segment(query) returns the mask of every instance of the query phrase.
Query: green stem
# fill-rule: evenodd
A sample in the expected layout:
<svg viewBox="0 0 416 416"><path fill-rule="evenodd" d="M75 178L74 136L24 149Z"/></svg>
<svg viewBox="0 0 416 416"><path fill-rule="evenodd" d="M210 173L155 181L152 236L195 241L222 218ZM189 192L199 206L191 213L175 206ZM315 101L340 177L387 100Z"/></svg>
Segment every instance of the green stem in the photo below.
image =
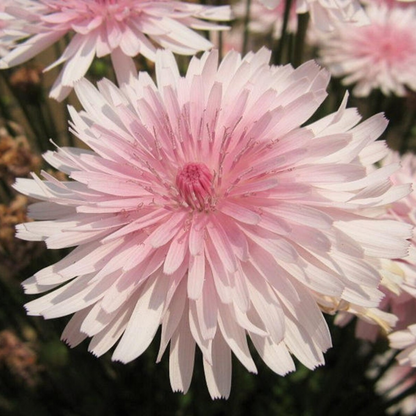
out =
<svg viewBox="0 0 416 416"><path fill-rule="evenodd" d="M246 0L246 7L244 21L244 32L243 36L242 53L243 56L247 53L249 36L249 28L250 18L251 0Z"/></svg>
<svg viewBox="0 0 416 416"><path fill-rule="evenodd" d="M218 38L218 46L219 60L222 61L223 55L223 33L224 32L220 31L218 33L219 40Z"/></svg>
<svg viewBox="0 0 416 416"><path fill-rule="evenodd" d="M10 202L13 196L12 192L9 185L4 181L5 180L0 179L0 202L4 204L5 204Z"/></svg>
<svg viewBox="0 0 416 416"><path fill-rule="evenodd" d="M285 0L285 7L282 27L280 39L277 47L274 51L273 62L276 65L284 64L283 59L283 53L286 45L287 35L287 30L292 2L292 0Z"/></svg>
<svg viewBox="0 0 416 416"><path fill-rule="evenodd" d="M309 20L309 16L308 12L303 14L298 14L297 27L297 31L295 40L294 53L292 63L295 67L297 67L302 64L303 60L303 56L305 43L305 38L308 26Z"/></svg>

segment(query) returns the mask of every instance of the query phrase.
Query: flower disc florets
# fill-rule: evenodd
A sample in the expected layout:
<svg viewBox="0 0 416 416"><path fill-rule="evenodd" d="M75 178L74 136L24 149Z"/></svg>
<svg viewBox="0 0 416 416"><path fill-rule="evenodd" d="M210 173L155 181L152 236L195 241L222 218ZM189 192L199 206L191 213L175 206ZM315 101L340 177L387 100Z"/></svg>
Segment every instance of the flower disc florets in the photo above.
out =
<svg viewBox="0 0 416 416"><path fill-rule="evenodd" d="M192 375L196 344L201 351L208 388L212 397L228 397L231 384L231 350L249 371L257 372L247 341L247 335L264 361L276 372L283 375L295 368L291 353L311 369L324 363L323 352L331 346L329 332L318 303L320 296L365 306L377 306L381 295L377 288L381 276L373 265L382 257L404 257L411 226L391 220L373 220L361 210L384 205L409 193L409 187L394 187L388 177L400 167L396 163L369 174L367 166L386 155L384 144L376 140L387 125L381 114L359 124L360 116L343 102L338 112L307 126L301 126L312 116L326 96L328 74L311 61L298 68L269 66L270 52L265 49L245 57L230 51L219 65L217 51L192 59L185 77L181 76L172 54L163 51L156 58L156 83L144 72L119 89L108 80L100 81L97 89L84 79L74 87L84 110L80 114L70 107L72 131L93 150L62 148L46 154L46 160L73 180L62 183L44 173L46 181L21 179L15 184L17 190L44 201L31 206L30 214L36 221L18 226L19 238L45 241L49 248L76 247L66 258L38 273L24 283L27 293L52 292L27 304L28 313L51 318L75 313L62 335L72 346L91 336L90 351L100 356L118 342L112 358L127 363L144 352L161 326L159 361L170 342L170 377L173 390L188 391Z"/></svg>
<svg viewBox="0 0 416 416"><path fill-rule="evenodd" d="M180 194L186 204L191 207L199 211L208 210L212 200L212 182L213 176L205 164L201 163L187 163L178 173L176 179L176 184Z"/></svg>

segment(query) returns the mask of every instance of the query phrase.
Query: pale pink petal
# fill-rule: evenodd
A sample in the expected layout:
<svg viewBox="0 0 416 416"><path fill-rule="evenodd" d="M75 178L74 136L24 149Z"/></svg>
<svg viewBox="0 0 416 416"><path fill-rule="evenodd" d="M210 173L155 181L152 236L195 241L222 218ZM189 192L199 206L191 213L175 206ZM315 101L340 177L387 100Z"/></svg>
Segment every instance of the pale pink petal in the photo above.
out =
<svg viewBox="0 0 416 416"><path fill-rule="evenodd" d="M213 399L222 398L228 398L231 390L231 352L220 333L213 339L213 363L211 364L205 360L203 361L205 376L209 392Z"/></svg>

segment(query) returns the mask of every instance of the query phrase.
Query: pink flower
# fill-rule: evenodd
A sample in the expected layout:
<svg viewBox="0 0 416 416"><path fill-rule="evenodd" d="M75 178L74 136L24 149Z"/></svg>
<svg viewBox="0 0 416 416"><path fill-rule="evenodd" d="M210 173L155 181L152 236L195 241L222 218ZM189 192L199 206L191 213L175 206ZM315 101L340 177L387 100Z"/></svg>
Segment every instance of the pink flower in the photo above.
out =
<svg viewBox="0 0 416 416"><path fill-rule="evenodd" d="M397 300L394 296L392 309L399 318L401 324L398 329L400 329L416 321L416 234L413 233L409 250L409 254L404 258L394 260L394 265L397 270L395 273L403 277L402 281L399 282L402 293ZM404 198L390 205L387 212L387 216L392 219L396 219L407 223L414 227L416 226L416 194L414 191L416 181L416 156L411 153L400 156L398 152L392 152L381 162L385 165L399 162L403 167L392 176L392 181L397 185L412 184L413 192L408 195Z"/></svg>
<svg viewBox="0 0 416 416"><path fill-rule="evenodd" d="M380 334L380 329L390 333L393 328L397 330L405 329L408 325L415 323L416 315L416 235L411 238L408 256L400 259L384 260L381 264L381 273L383 277L380 289L385 295L377 308L366 308L349 305L343 309L349 314L340 313L335 320L338 324L343 325L350 321L352 314L359 317L356 327L356 337L374 342ZM398 152L390 151L386 157L381 161L381 166L387 166L393 163L400 163L402 167L392 175L391 180L397 186L406 187L416 182L416 156L412 154L400 156ZM375 214L379 217L401 221L415 227L416 223L416 196L413 192L403 198L389 205L386 209Z"/></svg>
<svg viewBox="0 0 416 416"><path fill-rule="evenodd" d="M84 110L79 113L70 107L72 132L93 150L61 148L44 156L50 164L69 175L71 181L61 182L43 172L44 179L19 179L14 186L21 192L42 201L31 206L30 215L37 221L19 225L17 231L20 239L44 241L49 248L77 247L65 259L37 273L23 284L28 294L51 292L26 304L28 314L54 318L75 313L62 336L72 347L92 336L89 350L99 357L117 343L112 359L126 363L143 354L161 325L160 360L170 341L170 377L173 390L188 391L193 371L195 345L201 350L207 385L212 397L228 397L231 384L231 351L251 373L257 371L247 343L248 336L261 357L274 372L283 375L296 369L291 354L311 369L324 363L323 352L331 346L331 339L317 300L318 296L329 296L364 306L376 306L380 300L379 273L371 264L381 258L406 256L410 226L402 222L372 219L360 213L363 208L384 206L410 192L408 188L394 187L388 177L400 167L395 163L368 174L366 167L386 155L385 144L376 140L388 124L381 113L359 124L360 117L354 109L346 109L346 98L337 112L301 128L325 99L329 75L312 61L298 68L269 66L270 52L264 49L243 58L237 52L229 52L219 66L216 50L191 60L186 76L181 77L172 54L166 51L156 55L156 85L147 73L141 73L119 89L106 79L98 83L98 90L85 79L74 86Z"/></svg>
<svg viewBox="0 0 416 416"><path fill-rule="evenodd" d="M343 22L359 26L368 24L368 19L358 0L345 0L341 1L329 0L296 0L296 9L298 14L309 12L311 18L311 22L314 27L322 31L332 31L336 22ZM270 9L276 9L286 2L283 0L261 0L264 5Z"/></svg>
<svg viewBox="0 0 416 416"><path fill-rule="evenodd" d="M391 8L381 5L367 7L367 13L372 24L361 27L353 27L346 25L339 25L335 31L323 38L320 53L322 64L326 66L335 77L343 77L342 83L346 85L354 85L353 94L357 96L368 96L372 90L379 89L385 95L395 94L401 96L405 94L407 87L416 91L416 74L414 70L416 63L416 33L414 29L416 22L416 8Z"/></svg>
<svg viewBox="0 0 416 416"><path fill-rule="evenodd" d="M111 55L113 64L116 70L130 64L131 57L141 54L154 62L156 49L155 43L178 54L190 55L209 49L213 46L207 39L190 29L209 30L223 30L228 28L206 21L211 20L223 21L230 20L231 15L229 6L214 7L168 0L52 0L14 0L15 5L6 10L15 17L17 23L26 22L25 28L27 40L17 46L0 62L3 68L11 67L22 63L32 58L68 34L75 34L61 57L45 70L64 63L64 67L52 88L50 96L58 100L63 100L70 92L75 82L85 75L95 56L100 57Z"/></svg>
<svg viewBox="0 0 416 416"><path fill-rule="evenodd" d="M414 7L414 4L411 4L416 0L366 0L362 2L368 6L374 5L381 6L385 5L386 6L391 8L402 7L400 8Z"/></svg>
<svg viewBox="0 0 416 416"><path fill-rule="evenodd" d="M373 363L374 368L372 372L375 377L381 376L376 384L376 392L384 398L387 401L394 400L403 394L402 399L387 409L388 414L397 414L409 416L415 415L416 411L416 394L409 392L405 394L407 390L412 388L416 383L416 374L413 368L409 366L401 366L397 364L390 365L387 371L383 371L388 364L392 357L392 352L390 349L386 354L376 357L375 363ZM380 373L382 370L383 374Z"/></svg>
<svg viewBox="0 0 416 416"><path fill-rule="evenodd" d="M416 379L416 374L414 370L416 366L416 323L403 330L397 331L389 335L390 347L396 349L402 350L396 357L399 365L392 367L379 383L378 391L382 393L388 391L388 397L394 397L399 395L407 389L415 385ZM416 395L413 390L413 394L409 394L391 410L395 410L400 409L404 415L414 415L416 408Z"/></svg>

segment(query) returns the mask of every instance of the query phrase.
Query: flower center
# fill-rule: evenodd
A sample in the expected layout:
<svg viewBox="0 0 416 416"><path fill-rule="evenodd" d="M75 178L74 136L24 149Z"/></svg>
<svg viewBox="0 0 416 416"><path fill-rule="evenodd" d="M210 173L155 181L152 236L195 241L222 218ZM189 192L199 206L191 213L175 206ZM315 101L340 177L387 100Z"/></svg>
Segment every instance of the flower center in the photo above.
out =
<svg viewBox="0 0 416 416"><path fill-rule="evenodd" d="M212 194L212 180L213 176L207 166L202 163L186 163L176 176L176 185L181 196L186 203L191 207L199 211L202 211L207 208L210 202Z"/></svg>
<svg viewBox="0 0 416 416"><path fill-rule="evenodd" d="M120 1L118 0L95 0L98 4L105 5L105 6L108 5L113 5L118 3Z"/></svg>

